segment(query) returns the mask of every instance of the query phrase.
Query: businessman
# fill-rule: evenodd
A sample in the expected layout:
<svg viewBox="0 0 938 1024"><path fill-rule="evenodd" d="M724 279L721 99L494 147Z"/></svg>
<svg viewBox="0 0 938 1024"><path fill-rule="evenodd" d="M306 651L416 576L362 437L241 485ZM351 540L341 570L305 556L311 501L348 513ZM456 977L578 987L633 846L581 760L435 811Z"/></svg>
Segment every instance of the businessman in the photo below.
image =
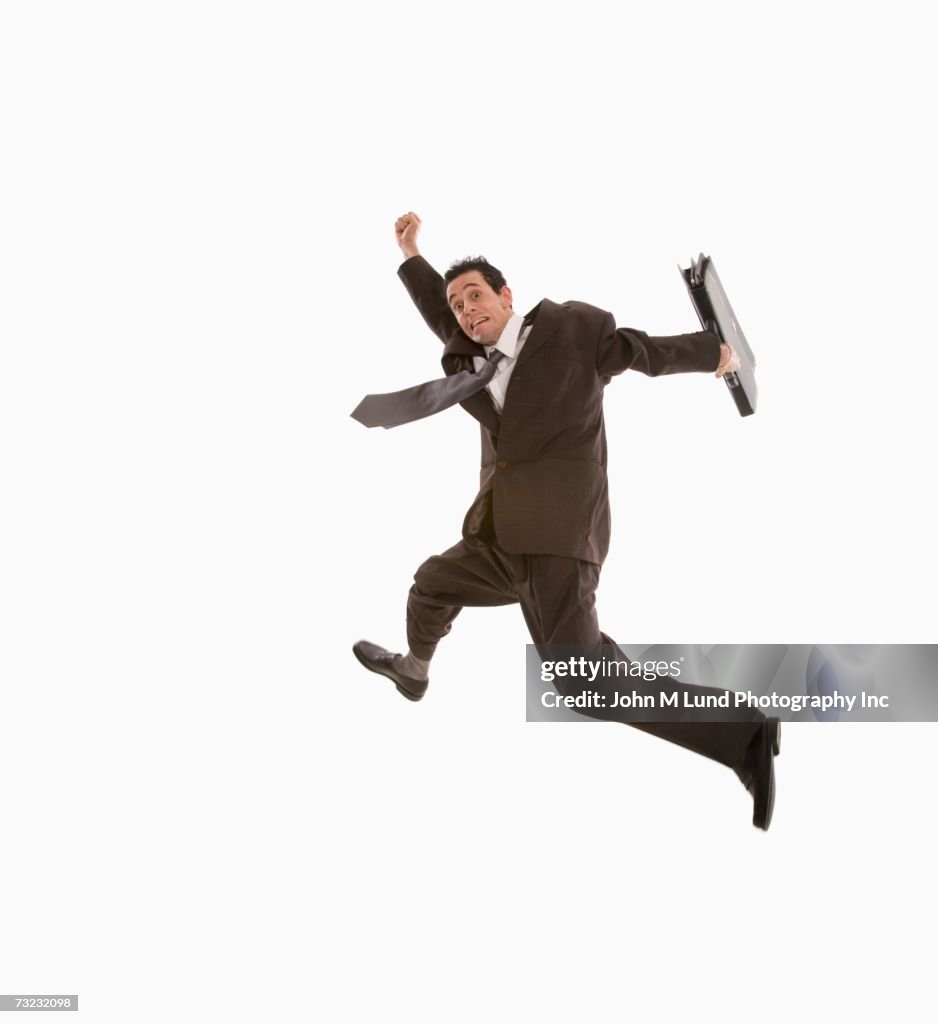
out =
<svg viewBox="0 0 938 1024"><path fill-rule="evenodd" d="M520 604L530 635L539 648L563 644L596 651L617 650L609 637L600 631L594 596L610 539L606 441L602 407L604 388L615 375L633 369L650 376L682 372L712 372L718 377L739 367L735 352L710 331L656 338L638 330L617 328L612 314L584 303L541 301L524 316L514 311L512 293L500 271L480 257L456 262L442 278L418 252L419 217L411 211L397 219L394 232L405 260L397 272L426 323L443 343L444 378L396 394L367 396L352 415L368 426L393 426L435 413L457 403L479 422L482 448L480 489L464 519L461 541L418 567L407 600L407 653L397 654L362 639L352 649L363 666L392 680L401 694L414 702L425 696L433 653L463 607ZM628 723L732 767L753 797L753 824L767 830L772 816L775 790L773 757L779 749L779 722L747 708L730 713L731 721L707 722L698 718ZM717 695L726 691L686 684L660 676L655 688ZM615 710L583 710L589 717L616 719Z"/></svg>

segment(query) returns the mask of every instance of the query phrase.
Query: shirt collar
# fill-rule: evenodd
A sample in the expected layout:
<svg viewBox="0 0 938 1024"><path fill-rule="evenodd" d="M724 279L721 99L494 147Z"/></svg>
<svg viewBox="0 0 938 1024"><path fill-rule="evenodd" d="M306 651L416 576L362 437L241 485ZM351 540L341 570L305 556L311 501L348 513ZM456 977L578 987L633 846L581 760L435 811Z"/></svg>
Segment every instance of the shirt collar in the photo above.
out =
<svg viewBox="0 0 938 1024"><path fill-rule="evenodd" d="M525 318L515 312L506 324L498 340L493 348L497 349L509 358L514 358L516 353L519 338Z"/></svg>

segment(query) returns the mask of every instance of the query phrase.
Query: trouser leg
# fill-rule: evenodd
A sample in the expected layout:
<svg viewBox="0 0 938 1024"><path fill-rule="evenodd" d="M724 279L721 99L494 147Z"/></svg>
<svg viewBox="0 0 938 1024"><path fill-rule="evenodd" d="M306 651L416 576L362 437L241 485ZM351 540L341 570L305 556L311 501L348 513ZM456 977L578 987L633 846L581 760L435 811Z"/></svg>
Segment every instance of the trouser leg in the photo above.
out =
<svg viewBox="0 0 938 1024"><path fill-rule="evenodd" d="M545 645L572 644L586 646L599 646L602 642L595 605L595 591L599 581L600 566L571 558L533 555L516 557L517 566L515 571L521 608L532 639L539 649Z"/></svg>
<svg viewBox="0 0 938 1024"><path fill-rule="evenodd" d="M550 556L528 556L526 577L519 585L519 598L531 636L540 651L546 645L573 645L591 650L585 652L590 659L627 660L608 636L600 631L595 606L595 590L599 580L600 567L590 563ZM610 721L620 721L681 746L735 769L740 768L746 750L764 718L761 712L744 705L736 709L734 701L726 712L734 720L719 722L703 720L705 711L691 707L681 711L681 721L643 721L633 717L635 711L610 706L615 703L614 692L625 684L636 689L647 687L650 692L678 693L679 706L683 708L684 696L723 695L728 691L719 688L693 685L667 676L658 676L650 681L633 677L626 679L611 673L588 684L590 689L598 692L606 699L606 707L577 709L583 716ZM584 687L581 680L558 680L557 685L562 695L580 692Z"/></svg>
<svg viewBox="0 0 938 1024"><path fill-rule="evenodd" d="M463 607L480 607L505 605L518 602L518 594L509 569L496 552L490 546L472 545L461 541L443 553L429 558L417 569L407 602L407 637L410 650L416 657L425 660L431 659L440 639L450 632L452 623Z"/></svg>

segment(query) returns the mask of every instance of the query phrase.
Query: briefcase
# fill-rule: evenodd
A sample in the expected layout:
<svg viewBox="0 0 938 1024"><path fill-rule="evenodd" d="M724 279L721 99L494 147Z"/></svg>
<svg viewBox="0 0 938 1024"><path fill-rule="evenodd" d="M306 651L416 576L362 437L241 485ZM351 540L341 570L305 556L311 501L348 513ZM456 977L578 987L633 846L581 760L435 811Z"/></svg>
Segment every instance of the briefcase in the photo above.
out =
<svg viewBox="0 0 938 1024"><path fill-rule="evenodd" d="M755 357L738 323L711 259L701 253L688 269L679 268L687 286L690 296L703 327L716 333L723 342L732 346L738 354L741 365L739 371L725 374L724 379L741 416L754 414L757 400L757 387L755 379Z"/></svg>

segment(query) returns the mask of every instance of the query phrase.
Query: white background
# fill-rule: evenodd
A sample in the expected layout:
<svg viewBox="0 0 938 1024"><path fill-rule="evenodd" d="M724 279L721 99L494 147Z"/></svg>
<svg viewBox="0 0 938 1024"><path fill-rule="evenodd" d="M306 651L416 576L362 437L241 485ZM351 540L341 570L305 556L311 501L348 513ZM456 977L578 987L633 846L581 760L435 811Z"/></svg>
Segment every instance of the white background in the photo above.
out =
<svg viewBox="0 0 938 1024"><path fill-rule="evenodd" d="M659 380L622 376L606 392L614 540L598 596L602 627L623 643L901 643L933 640L934 181L932 40L921 4L372 5L8 3L0 11L0 600L0 993L80 993L82 1020L392 1021L761 1019L914 1019L925 991L922 931L934 919L931 725L799 726L785 730L772 831L753 830L749 797L727 769L615 724L524 725L524 625L517 608L465 611L435 659L428 698L414 706L354 662L349 647L360 636L399 649L410 576L423 558L454 543L477 481L478 427L459 409L396 431L366 431L347 416L361 396L439 376L439 349L397 282L393 219L410 208L423 216L422 250L436 266L479 251L504 270L522 312L542 298L587 300L656 335L698 329L677 265L709 252L759 360L760 411L743 421L720 383L701 375Z"/></svg>

